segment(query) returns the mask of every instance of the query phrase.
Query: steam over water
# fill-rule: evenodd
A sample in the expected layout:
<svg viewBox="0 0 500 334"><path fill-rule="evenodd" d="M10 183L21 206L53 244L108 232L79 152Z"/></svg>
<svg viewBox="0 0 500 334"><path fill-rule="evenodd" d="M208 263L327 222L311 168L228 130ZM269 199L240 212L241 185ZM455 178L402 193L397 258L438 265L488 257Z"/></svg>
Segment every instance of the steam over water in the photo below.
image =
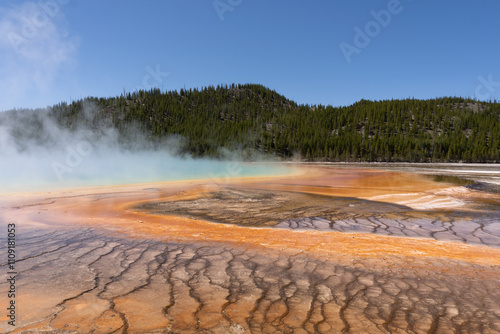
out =
<svg viewBox="0 0 500 334"><path fill-rule="evenodd" d="M276 165L239 163L243 159L240 153L227 150L221 153L224 159L194 158L186 154L180 154L186 139L176 136L153 142L144 131L132 126L120 132L110 125L101 125L91 128L78 125L72 130L59 126L47 110L9 112L0 114L0 192L39 190L85 186L104 185L181 180L207 178L231 178L236 177L284 174L285 169ZM85 118L92 119L93 107L88 105L84 110ZM269 159L269 157L252 157L258 160Z"/></svg>
<svg viewBox="0 0 500 334"><path fill-rule="evenodd" d="M45 152L41 154L25 154L3 157L0 167L0 178L1 192L17 191L38 190L84 186L105 185L197 179L206 178L229 178L245 176L275 175L285 173L288 169L278 166L264 163L260 164L241 163L236 161L224 161L209 159L199 159L176 157L166 152L156 151L135 152L105 151L91 153L87 156L75 156L58 152Z"/></svg>

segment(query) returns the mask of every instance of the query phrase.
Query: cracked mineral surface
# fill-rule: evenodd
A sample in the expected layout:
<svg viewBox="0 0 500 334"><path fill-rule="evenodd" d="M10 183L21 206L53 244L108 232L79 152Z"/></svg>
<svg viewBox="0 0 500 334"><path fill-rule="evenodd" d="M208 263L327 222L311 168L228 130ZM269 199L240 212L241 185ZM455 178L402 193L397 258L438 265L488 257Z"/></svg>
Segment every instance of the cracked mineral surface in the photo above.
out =
<svg viewBox="0 0 500 334"><path fill-rule="evenodd" d="M432 177L384 170L302 167L299 174L282 177L180 182L68 190L37 194L12 194L2 196L0 215L3 225L15 222L17 229L17 321L15 329L8 325L6 315L0 314L0 331L19 333L500 333L500 195L495 189L469 184L459 185L452 179L436 183ZM1 261L0 293L2 305L6 305L6 261ZM3 248L1 258L7 258Z"/></svg>

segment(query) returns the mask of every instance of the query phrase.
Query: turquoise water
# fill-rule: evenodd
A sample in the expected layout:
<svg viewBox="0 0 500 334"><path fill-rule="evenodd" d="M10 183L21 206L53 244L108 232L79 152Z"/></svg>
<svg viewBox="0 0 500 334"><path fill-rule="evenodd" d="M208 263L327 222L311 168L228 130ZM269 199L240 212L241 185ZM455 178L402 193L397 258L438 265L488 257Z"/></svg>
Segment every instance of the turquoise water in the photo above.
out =
<svg viewBox="0 0 500 334"><path fill-rule="evenodd" d="M100 172L95 170L91 173L82 173L80 180L88 184L93 183L107 185L128 184L132 183L155 182L174 181L204 179L223 179L253 176L278 175L291 173L292 168L274 163L267 163L263 162L257 163L230 161L202 160L178 160L170 162L159 162L155 164L151 162L147 162L144 166L125 166L110 173L103 170Z"/></svg>
<svg viewBox="0 0 500 334"><path fill-rule="evenodd" d="M292 173L292 168L276 163L255 163L174 157L170 155L158 152L128 153L117 153L95 154L72 160L64 156L19 156L3 159L0 165L0 192L35 191L88 186L113 185L154 182L221 178L226 179L249 176L278 175Z"/></svg>

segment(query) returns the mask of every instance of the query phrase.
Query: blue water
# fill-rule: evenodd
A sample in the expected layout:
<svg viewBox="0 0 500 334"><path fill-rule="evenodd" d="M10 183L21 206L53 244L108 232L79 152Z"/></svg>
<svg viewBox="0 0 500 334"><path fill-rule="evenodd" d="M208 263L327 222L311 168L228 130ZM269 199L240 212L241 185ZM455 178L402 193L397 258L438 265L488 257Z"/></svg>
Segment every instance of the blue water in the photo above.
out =
<svg viewBox="0 0 500 334"><path fill-rule="evenodd" d="M277 163L249 163L234 161L225 161L205 159L181 158L158 152L142 152L136 153L109 152L105 153L96 153L76 159L70 159L63 155L32 155L9 157L0 160L0 193L16 191L37 191L66 188L90 186L99 186L170 181L221 178L226 179L250 176L279 175L291 173L293 169Z"/></svg>

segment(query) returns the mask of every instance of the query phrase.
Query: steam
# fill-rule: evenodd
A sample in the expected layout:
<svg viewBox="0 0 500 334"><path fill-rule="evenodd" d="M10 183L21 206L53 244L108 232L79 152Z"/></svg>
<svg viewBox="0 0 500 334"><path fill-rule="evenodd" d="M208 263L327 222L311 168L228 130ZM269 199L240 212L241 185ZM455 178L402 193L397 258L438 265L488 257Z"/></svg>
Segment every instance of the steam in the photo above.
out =
<svg viewBox="0 0 500 334"><path fill-rule="evenodd" d="M125 131L127 140L123 139L123 130L119 131L110 124L106 125L85 126L81 124L91 124L96 108L88 103L83 106L82 118L69 129L56 123L57 115L52 109L20 110L0 113L0 192L45 190L49 189L99 185L105 185L206 178L210 179L254 175L283 173L283 168L275 166L238 163L242 155L238 152L225 151L226 160L204 159L195 159L188 155L180 153L185 142L184 138L177 136L171 136L163 140L152 141L138 126L131 125ZM262 160L263 156L254 158Z"/></svg>

